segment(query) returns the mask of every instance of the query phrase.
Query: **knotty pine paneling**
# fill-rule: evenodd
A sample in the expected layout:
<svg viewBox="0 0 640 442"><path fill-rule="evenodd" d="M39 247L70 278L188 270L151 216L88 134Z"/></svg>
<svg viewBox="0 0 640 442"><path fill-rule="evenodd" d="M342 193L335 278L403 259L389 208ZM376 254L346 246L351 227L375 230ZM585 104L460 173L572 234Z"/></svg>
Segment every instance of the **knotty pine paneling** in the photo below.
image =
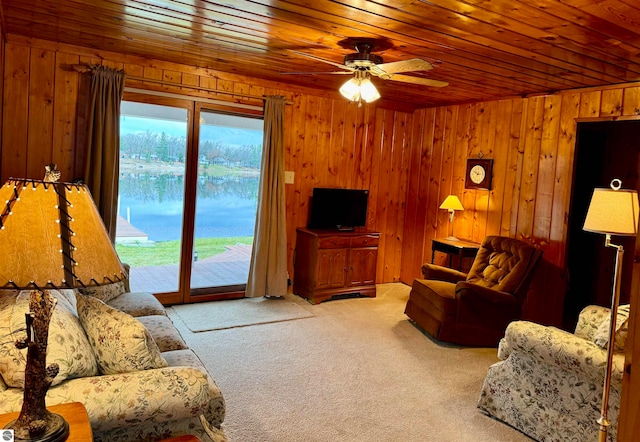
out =
<svg viewBox="0 0 640 442"><path fill-rule="evenodd" d="M6 31L3 27L5 23L0 23L0 67L4 66L5 56L5 39ZM3 136L3 112L4 106L0 105L0 147L2 142ZM4 76L0 74L0 97L4 96ZM0 172L2 168L2 159L0 154ZM2 183L0 181L0 186Z"/></svg>
<svg viewBox="0 0 640 442"><path fill-rule="evenodd" d="M3 182L11 176L42 179L45 163L55 162L68 182L83 176L83 100L87 91L82 86L87 77L70 69L71 65L81 63L101 64L124 70L131 76L162 80L186 87L164 86L127 79L127 86L249 104L261 105L263 93L285 95L292 102L285 112L286 160L285 168L295 173L294 184L286 186L289 275L293 275L293 261L295 245L295 229L307 224L309 200L313 187L348 187L370 189L370 208L367 228L382 232L378 265L378 282L399 281L404 213L412 115L404 112L377 109L369 104L362 107L325 94L273 82L255 82L251 79L194 67L104 52L93 52L84 48L13 36L7 44L3 78L6 85L3 101L5 129L2 135L0 178ZM189 84L218 90L255 95L257 100L188 89Z"/></svg>
<svg viewBox="0 0 640 442"><path fill-rule="evenodd" d="M554 95L422 109L411 114L365 106L359 108L335 96L281 83L261 82L200 67L187 66L14 36L2 47L2 118L0 178L3 182L11 176L41 179L45 162L56 162L67 178L75 179L82 170L82 132L78 118L78 102L82 102L81 76L66 67L76 63L100 63L124 69L131 75L150 78L162 78L184 85L183 89L130 81L126 85L228 100L228 95L194 91L185 86L198 85L220 90L285 95L293 103L286 109L286 169L295 172L295 183L286 187L289 273L293 275L295 228L306 225L310 192L316 185L367 188L371 191L367 227L382 232L377 283L399 281L410 284L420 273L420 265L431 257L430 239L449 235L448 215L437 207L450 192L459 196L466 210L455 215L455 236L476 241L491 233L529 240L544 250L544 262L534 286L537 296L528 307L528 314L541 322L560 324L565 283L564 262L577 120L640 116L640 84L565 92ZM489 191L464 189L465 159L481 154L494 160L493 188ZM639 390L637 377L625 379L620 431L630 435L639 424L638 397L627 392ZM628 364L640 346L632 320L627 357ZM233 96L234 101L248 103L253 101ZM632 305L636 306L636 294L632 294Z"/></svg>
<svg viewBox="0 0 640 442"><path fill-rule="evenodd" d="M454 233L457 237L478 242L488 235L503 235L525 240L544 250L544 262L533 285L534 296L530 297L525 317L547 324L561 325L566 282L565 261L568 216L572 182L577 119L609 119L613 117L637 118L640 106L638 84L615 87L572 91L551 95L419 110L414 112L406 203L400 280L408 284L420 274L421 264L431 260L431 238L448 236L450 227L447 211L437 209L448 194L456 194L466 209L455 214ZM466 158L480 156L494 159L492 190L470 190L464 188ZM446 257L438 255L437 262L444 263Z"/></svg>

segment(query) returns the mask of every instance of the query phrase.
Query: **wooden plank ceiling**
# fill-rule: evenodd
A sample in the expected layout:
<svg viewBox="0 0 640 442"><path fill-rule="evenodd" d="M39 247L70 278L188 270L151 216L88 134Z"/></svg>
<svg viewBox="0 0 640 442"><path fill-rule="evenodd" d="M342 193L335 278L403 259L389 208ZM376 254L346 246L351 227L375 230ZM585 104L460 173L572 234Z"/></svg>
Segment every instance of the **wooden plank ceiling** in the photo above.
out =
<svg viewBox="0 0 640 442"><path fill-rule="evenodd" d="M350 76L333 74L283 75L288 72L329 72L342 70L330 64L298 54L300 52L341 64L345 55L356 51L349 45L354 39L371 38L376 45L373 52L383 57L385 63L420 57L434 65L432 70L405 74L448 82L448 87L436 88L377 78L372 79L382 95L381 106L393 107L394 103L418 108L546 93L566 89L640 81L640 8L636 0L251 0L1 0L4 33L10 42L13 34L203 67L211 69L326 90L334 93Z"/></svg>

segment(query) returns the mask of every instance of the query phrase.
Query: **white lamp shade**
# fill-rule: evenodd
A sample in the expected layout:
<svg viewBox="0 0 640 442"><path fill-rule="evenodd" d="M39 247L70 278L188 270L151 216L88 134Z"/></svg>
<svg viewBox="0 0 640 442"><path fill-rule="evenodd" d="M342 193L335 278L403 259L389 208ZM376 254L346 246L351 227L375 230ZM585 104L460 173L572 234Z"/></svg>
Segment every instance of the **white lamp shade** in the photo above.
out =
<svg viewBox="0 0 640 442"><path fill-rule="evenodd" d="M457 196L453 195L449 195L443 202L439 207L440 209L455 210L464 210L464 209L460 201Z"/></svg>
<svg viewBox="0 0 640 442"><path fill-rule="evenodd" d="M627 236L636 236L638 225L638 217L639 207L637 191L624 189L617 190L602 188L595 188L586 217L583 229L587 231L604 234Z"/></svg>
<svg viewBox="0 0 640 442"><path fill-rule="evenodd" d="M22 289L75 288L100 285L122 280L126 277L124 269L113 247L97 209L86 186L72 183L51 183L40 181L11 179L0 190L0 202L4 205L0 209L0 249L4 258L0 261L0 287Z"/></svg>
<svg viewBox="0 0 640 442"><path fill-rule="evenodd" d="M380 98L380 94L374 85L369 78L365 78L360 85L360 93L361 97L365 102L369 103L374 101Z"/></svg>
<svg viewBox="0 0 640 442"><path fill-rule="evenodd" d="M351 79L344 83L339 90L342 95L346 98L351 101L358 101L360 97L360 89L359 82L355 78L351 78Z"/></svg>
<svg viewBox="0 0 640 442"><path fill-rule="evenodd" d="M339 90L340 93L346 98L351 101L358 102L362 100L368 103L372 102L380 98L380 94L366 73L362 71L357 71L355 76L343 84Z"/></svg>

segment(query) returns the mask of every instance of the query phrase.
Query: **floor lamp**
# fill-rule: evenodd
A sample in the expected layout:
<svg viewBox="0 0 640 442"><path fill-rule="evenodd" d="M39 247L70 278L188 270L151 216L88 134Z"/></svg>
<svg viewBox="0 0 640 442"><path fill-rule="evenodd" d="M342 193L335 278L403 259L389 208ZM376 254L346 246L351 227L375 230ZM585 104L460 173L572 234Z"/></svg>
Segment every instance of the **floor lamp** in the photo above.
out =
<svg viewBox="0 0 640 442"><path fill-rule="evenodd" d="M10 179L0 190L0 243L4 258L0 262L0 289L30 290L29 312L25 314L26 334L16 339L16 348L27 349L23 404L18 418L8 424L7 429L14 430L16 441L43 441L50 442L65 441L70 429L63 417L46 410L45 396L59 369L57 364L46 364L49 324L57 302L48 289L69 289L107 284L123 280L126 274L110 240L98 211L86 186L68 183L15 179Z"/></svg>
<svg viewBox="0 0 640 442"><path fill-rule="evenodd" d="M620 295L620 281L623 253L623 246L611 243L611 236L636 236L638 225L638 214L639 206L637 192L633 190L621 189L621 182L618 178L611 182L610 189L602 188L595 188L588 210L583 229L590 232L605 234L605 247L615 248L616 253L610 316L610 324L606 368L601 405L601 414L597 422L599 426L598 441L605 442L607 438L607 431L610 424L608 420L608 406L610 390L611 375L617 314Z"/></svg>
<svg viewBox="0 0 640 442"><path fill-rule="evenodd" d="M453 226L455 211L457 210L462 211L464 209L460 201L457 196L453 195L449 195L442 203L439 207L441 209L445 209L449 211L449 221L451 225L451 235L446 238L447 240L454 241L458 241L458 238L455 237L453 233Z"/></svg>

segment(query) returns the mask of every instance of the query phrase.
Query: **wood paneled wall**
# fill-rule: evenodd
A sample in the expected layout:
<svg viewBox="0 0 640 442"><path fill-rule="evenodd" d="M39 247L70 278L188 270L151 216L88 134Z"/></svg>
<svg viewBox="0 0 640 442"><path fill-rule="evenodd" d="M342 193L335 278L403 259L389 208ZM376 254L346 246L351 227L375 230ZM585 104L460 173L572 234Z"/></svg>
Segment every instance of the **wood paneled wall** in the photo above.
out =
<svg viewBox="0 0 640 442"><path fill-rule="evenodd" d="M286 110L286 169L295 172L294 184L286 186L289 272L293 276L293 259L295 243L295 229L307 223L309 198L313 187L339 187L368 188L370 192L370 205L367 228L383 232L379 253L379 282L399 281L404 207L412 118L410 114L348 103L337 94L331 96L311 90L288 86L284 83L258 82L248 78L194 67L105 52L97 52L84 48L10 36L6 49L3 78L6 86L3 101L5 130L2 135L0 178L4 183L10 176L42 179L45 164L54 162L68 181L83 177L83 135L82 110L78 103L84 99L83 75L71 69L72 65L87 63L105 65L124 70L129 76L146 78L180 84L185 87L165 86L128 79L125 86L260 106L264 94L285 95L292 103ZM214 91L189 89L189 86L200 86ZM258 98L246 98L244 93ZM236 91L237 96L225 94Z"/></svg>
<svg viewBox="0 0 640 442"><path fill-rule="evenodd" d="M448 236L448 212L437 209L448 194L456 194L466 210L456 213L454 228L457 237L478 242L488 235L500 235L523 239L544 250L544 263L534 284L536 293L527 309L528 317L543 323L561 325L565 286L565 259L567 236L567 219L570 203L577 121L613 117L636 117L640 112L640 85L634 84L596 90L572 91L553 95L426 109L415 112L407 200L400 280L408 283L420 275L420 265L431 258L431 238ZM466 158L480 156L494 159L492 190L465 190Z"/></svg>
<svg viewBox="0 0 640 442"><path fill-rule="evenodd" d="M2 147L0 178L3 182L11 176L41 178L44 164L55 161L67 179L82 177L83 130L77 104L83 100L82 76L69 67L78 63L94 63L124 69L128 75L185 85L178 87L128 80L126 86L259 105L263 94L280 94L292 101L286 112L286 169L295 172L295 183L286 186L289 268L292 276L296 227L306 225L312 187L349 187L370 189L370 203L367 228L382 232L377 282L411 281L418 276L421 264L431 257L430 239L449 235L448 215L437 207L448 194L458 194L466 211L456 213L455 236L476 241L492 233L524 239L544 249L544 280L548 282L529 309L540 322L559 324L562 313L566 236L577 119L635 116L640 113L640 85L629 85L569 92L553 95L425 109L410 113L382 109L369 105L360 107L341 98L281 83L257 82L245 77L187 66L13 36L5 43ZM494 158L493 190L464 190L467 157ZM215 93L215 91L254 95L257 99ZM189 85L205 87L213 91L189 89Z"/></svg>
<svg viewBox="0 0 640 442"><path fill-rule="evenodd" d="M577 122L616 119L636 119L640 113L640 84L636 83L589 90L570 91L553 95L419 110L414 113L404 228L402 235L401 281L410 284L415 277L420 277L420 265L431 258L431 238L448 236L448 213L437 208L448 194L457 194L466 210L456 213L455 236L479 242L485 235L496 234L522 239L544 249L544 260L533 286L535 295L525 314L530 318L546 324L561 325L566 282L565 259L567 240L567 219L569 214L575 150ZM640 425L640 370L631 368L633 361L640 353L640 314L637 307L640 277L635 264L631 294L631 315L626 357L618 440L624 442L636 440ZM487 158L495 159L492 191L464 189L466 157L477 157L480 152ZM640 252L640 244L636 240L635 263Z"/></svg>
<svg viewBox="0 0 640 442"><path fill-rule="evenodd" d="M131 75L183 84L183 88L128 81L126 85L239 102L257 103L261 101L188 89L194 85L246 94L281 94L293 101L286 111L286 169L295 172L295 183L286 187L289 270L292 276L296 227L306 225L309 197L314 186L340 186L370 189L368 228L382 232L378 266L378 283L397 281L409 283L419 275L421 264L431 257L430 238L448 235L447 213L437 208L448 194L458 194L466 210L456 214L455 236L480 242L485 235L498 234L524 239L544 249L544 265L536 282L536 291L542 294L528 310L542 322L559 324L562 313L567 227L566 223L570 200L577 119L630 117L640 115L640 84L559 93L554 95L425 109L412 114L346 103L342 98L278 83L268 83L191 66L179 65L11 36L0 54L3 73L0 178L3 182L11 176L41 179L45 163L56 162L66 178L81 177L82 123L78 123L78 101L82 99L81 75L68 67L78 63L96 63L124 69ZM464 190L465 159L480 155L494 159L493 190ZM628 419L621 431L632 433L640 420L637 395L625 396ZM630 339L627 360L640 351L640 339ZM631 323L631 337L635 332L635 320ZM627 384L626 392L635 390Z"/></svg>
<svg viewBox="0 0 640 442"><path fill-rule="evenodd" d="M1 27L4 23L0 23L0 67L4 67L5 53L5 30ZM0 144L2 139L3 133L3 114L4 106L0 105ZM3 97L4 93L4 76L0 74L0 97ZM0 171L2 166L2 156L0 155ZM0 145L0 152L1 154L1 143ZM1 184L4 182L0 182L0 186Z"/></svg>

